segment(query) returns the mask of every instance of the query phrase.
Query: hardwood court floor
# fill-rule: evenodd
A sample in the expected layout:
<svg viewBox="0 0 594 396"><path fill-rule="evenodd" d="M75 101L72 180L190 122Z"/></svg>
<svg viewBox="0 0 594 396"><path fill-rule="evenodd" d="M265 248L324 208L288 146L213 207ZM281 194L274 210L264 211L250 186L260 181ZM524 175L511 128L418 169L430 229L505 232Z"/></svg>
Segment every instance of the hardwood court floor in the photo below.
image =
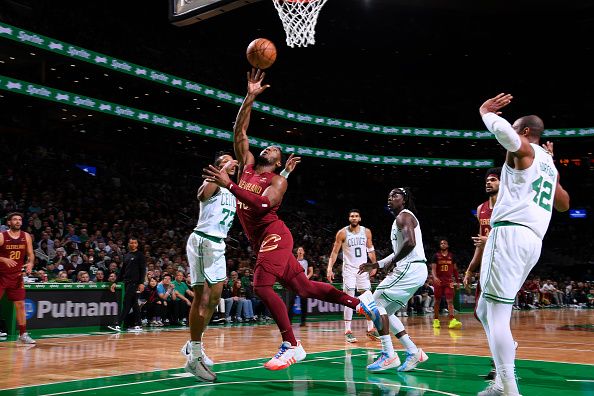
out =
<svg viewBox="0 0 594 396"><path fill-rule="evenodd" d="M311 395L332 394L449 394L470 395L487 386L481 376L489 372L488 350L482 328L471 315L462 315L463 330L448 330L446 320L441 324L445 327L436 332L431 326L432 317L411 317L403 320L413 338L429 355L429 360L412 373L400 374L389 372L378 374L367 373L365 367L373 358L380 344L364 338L364 320L353 321L354 332L361 342L352 345L344 342L342 321L308 323L306 327L295 326L296 333L303 343L309 356L305 361L280 372L269 372L261 366L277 350L280 339L275 325L213 327L205 337L208 355L215 361L219 379L216 384L201 384L183 374L184 359L178 351L187 338L187 331L180 330L114 335L78 335L40 339L34 348L16 347L13 342L0 342L0 365L4 374L0 377L0 394L30 395L95 394L149 394L158 393L179 394L246 394L267 393ZM594 316L591 310L567 310L515 312L512 321L514 336L520 345L516 355L521 390L524 395L594 395Z"/></svg>

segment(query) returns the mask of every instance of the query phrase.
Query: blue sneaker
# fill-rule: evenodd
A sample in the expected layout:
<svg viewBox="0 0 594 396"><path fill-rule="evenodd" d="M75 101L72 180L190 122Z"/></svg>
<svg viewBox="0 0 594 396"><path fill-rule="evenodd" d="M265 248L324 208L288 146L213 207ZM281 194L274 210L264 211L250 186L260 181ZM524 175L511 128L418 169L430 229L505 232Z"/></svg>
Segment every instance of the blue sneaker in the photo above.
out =
<svg viewBox="0 0 594 396"><path fill-rule="evenodd" d="M419 364L428 360L428 357L420 347L416 353L411 353L407 352L406 358L404 363L398 368L398 371L411 371Z"/></svg>
<svg viewBox="0 0 594 396"><path fill-rule="evenodd" d="M383 327L380 313L374 300L371 292L368 290L362 294L358 297L361 303L356 308L357 313L364 315L368 320L372 320L377 330L382 330Z"/></svg>
<svg viewBox="0 0 594 396"><path fill-rule="evenodd" d="M382 351L378 359L373 363L367 366L367 370L371 372L375 372L382 371L394 368L396 368L401 365L400 360L396 352L393 357L389 357L386 352Z"/></svg>

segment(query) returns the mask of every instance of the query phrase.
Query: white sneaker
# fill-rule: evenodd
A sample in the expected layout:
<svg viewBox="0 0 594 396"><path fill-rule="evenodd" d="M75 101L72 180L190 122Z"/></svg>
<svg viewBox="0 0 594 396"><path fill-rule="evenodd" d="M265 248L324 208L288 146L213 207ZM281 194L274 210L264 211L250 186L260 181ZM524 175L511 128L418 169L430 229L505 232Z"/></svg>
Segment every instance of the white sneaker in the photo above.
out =
<svg viewBox="0 0 594 396"><path fill-rule="evenodd" d="M496 380L494 380L489 382L489 386L482 391L477 393L477 396L497 396L504 395L504 391L502 385L498 384Z"/></svg>
<svg viewBox="0 0 594 396"><path fill-rule="evenodd" d="M405 361L398 369L398 371L411 371L417 366L421 363L425 362L429 358L420 347L416 353L409 353L407 352Z"/></svg>
<svg viewBox="0 0 594 396"><path fill-rule="evenodd" d="M217 377L215 373L204 363L201 352L196 355L192 354L188 356L187 361L185 365L185 371L192 374L200 381L210 382L214 382Z"/></svg>
<svg viewBox="0 0 594 396"><path fill-rule="evenodd" d="M408 317L408 313L406 312L402 312L402 317Z"/></svg>
<svg viewBox="0 0 594 396"><path fill-rule="evenodd" d="M118 332L121 332L122 330L120 326L118 325L113 325L112 326L108 326L107 325L108 329Z"/></svg>
<svg viewBox="0 0 594 396"><path fill-rule="evenodd" d="M36 341L32 339L28 333L26 332L24 333L18 337L17 342L16 342L18 346L33 345L37 344L36 343Z"/></svg>
<svg viewBox="0 0 594 396"><path fill-rule="evenodd" d="M396 353L394 353L394 357L390 358L387 353L382 351L378 359L373 363L367 366L367 370L371 372L375 372L382 371L394 368L396 368L401 365L401 361Z"/></svg>
<svg viewBox="0 0 594 396"><path fill-rule="evenodd" d="M8 334L6 332L0 331L0 337L7 337Z"/></svg>
<svg viewBox="0 0 594 396"><path fill-rule="evenodd" d="M189 357L191 353L192 349L191 341L187 341L181 349L181 354L186 357ZM203 343L201 343L201 347L203 360L206 365L210 367L211 367L215 364L214 363L206 354Z"/></svg>
<svg viewBox="0 0 594 396"><path fill-rule="evenodd" d="M129 331L127 332L135 333L139 333L143 331L142 327L140 326L136 326L127 330Z"/></svg>
<svg viewBox="0 0 594 396"><path fill-rule="evenodd" d="M292 346L288 341L284 341L281 345L276 355L266 363L263 365L266 369L275 371L284 369L297 362L304 360L306 356L306 353L299 340L297 342L297 346Z"/></svg>

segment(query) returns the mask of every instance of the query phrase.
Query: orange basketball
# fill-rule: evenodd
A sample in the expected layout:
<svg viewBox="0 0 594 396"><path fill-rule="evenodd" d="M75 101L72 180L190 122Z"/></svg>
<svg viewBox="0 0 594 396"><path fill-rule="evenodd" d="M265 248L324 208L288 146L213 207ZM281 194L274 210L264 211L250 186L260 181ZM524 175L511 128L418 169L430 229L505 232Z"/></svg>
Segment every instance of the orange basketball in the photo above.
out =
<svg viewBox="0 0 594 396"><path fill-rule="evenodd" d="M252 41L247 48L246 54L248 62L255 68L264 69L268 68L275 62L277 54L276 48L274 44L269 40L264 38L259 38Z"/></svg>

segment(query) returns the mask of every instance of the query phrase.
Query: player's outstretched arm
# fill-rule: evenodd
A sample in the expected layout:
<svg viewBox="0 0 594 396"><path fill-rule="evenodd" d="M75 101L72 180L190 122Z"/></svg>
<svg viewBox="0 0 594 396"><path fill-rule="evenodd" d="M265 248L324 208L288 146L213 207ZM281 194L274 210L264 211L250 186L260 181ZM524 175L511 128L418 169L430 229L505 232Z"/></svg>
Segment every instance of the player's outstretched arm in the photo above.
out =
<svg viewBox="0 0 594 396"><path fill-rule="evenodd" d="M234 127L234 152L242 167L255 162L253 154L249 150L249 143L247 135L247 130L249 125L251 112L253 104L257 96L270 86L261 84L265 76L264 72L258 69L252 69L252 71L247 73L247 93L237 115Z"/></svg>
<svg viewBox="0 0 594 396"><path fill-rule="evenodd" d="M342 245L342 244L346 238L346 233L344 229L342 229L337 232L332 251L329 258L328 262L327 271L327 280L332 283L334 279L333 267L335 263Z"/></svg>
<svg viewBox="0 0 594 396"><path fill-rule="evenodd" d="M281 202L287 187L287 180L283 177L277 175L272 178L271 184L264 192L261 196L250 191L243 189L231 181L227 172L223 169L219 169L212 165L209 165L209 168L204 168L202 177L207 181L213 182L222 187L225 187L242 202L250 207L255 213L262 214L267 212Z"/></svg>
<svg viewBox="0 0 594 396"><path fill-rule="evenodd" d="M534 152L527 138L517 133L509 122L500 116L502 108L510 104L513 98L511 94L500 93L500 94L492 98L486 100L478 110L481 115L487 129L494 134L499 143L510 153L517 158L534 158ZM528 164L522 164L521 169L530 166L531 162Z"/></svg>
<svg viewBox="0 0 594 396"><path fill-rule="evenodd" d="M202 202L203 202L209 199L218 192L220 186L213 181L204 180L203 184L199 188L197 194L197 199ZM234 167L238 166L238 161L233 160L226 163L221 169L227 172Z"/></svg>

